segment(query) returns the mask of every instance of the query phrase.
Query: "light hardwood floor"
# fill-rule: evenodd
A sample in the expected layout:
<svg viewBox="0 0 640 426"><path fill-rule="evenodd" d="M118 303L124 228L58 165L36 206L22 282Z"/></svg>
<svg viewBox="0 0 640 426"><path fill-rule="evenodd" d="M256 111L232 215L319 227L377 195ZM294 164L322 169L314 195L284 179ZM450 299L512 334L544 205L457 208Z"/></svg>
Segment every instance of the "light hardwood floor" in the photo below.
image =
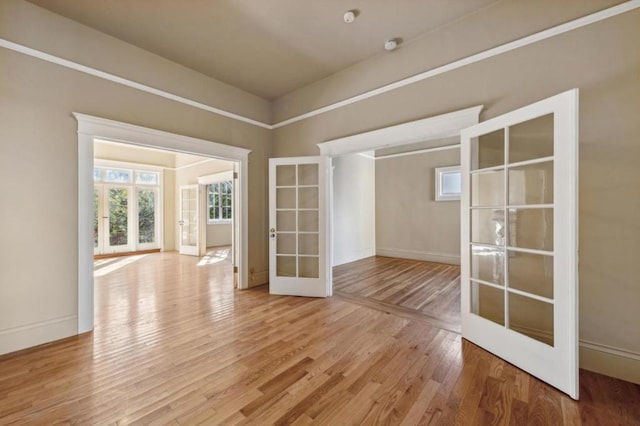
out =
<svg viewBox="0 0 640 426"><path fill-rule="evenodd" d="M579 403L462 339L459 335L412 319L374 309L336 297L325 299L271 296L265 287L240 292L233 290L231 268L223 253L202 260L169 252L124 258L126 263L102 263L96 270L97 325L94 332L0 358L0 424L230 424L239 423L264 424L450 424L629 425L640 422L640 386L581 371L581 399Z"/></svg>
<svg viewBox="0 0 640 426"><path fill-rule="evenodd" d="M438 327L459 333L461 329L460 304L460 266L378 256L374 256L334 267L333 274L334 294L351 301L413 319L426 321Z"/></svg>

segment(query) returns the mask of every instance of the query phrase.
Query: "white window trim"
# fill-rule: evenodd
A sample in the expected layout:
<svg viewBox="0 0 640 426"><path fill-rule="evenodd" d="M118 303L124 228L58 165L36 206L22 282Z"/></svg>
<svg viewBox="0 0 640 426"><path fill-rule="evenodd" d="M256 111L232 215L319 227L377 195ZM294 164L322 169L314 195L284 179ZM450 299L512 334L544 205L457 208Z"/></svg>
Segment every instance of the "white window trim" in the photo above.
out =
<svg viewBox="0 0 640 426"><path fill-rule="evenodd" d="M443 179L443 175L452 172L456 172L461 175L461 168L460 165L454 166L441 167L435 168L435 201L459 201L461 198L461 192L457 194L444 194L442 190Z"/></svg>
<svg viewBox="0 0 640 426"><path fill-rule="evenodd" d="M204 176L198 177L198 184L203 185L209 185L220 182L231 181L232 185L234 184L234 172L232 170L228 171L222 172ZM234 219L209 219L208 210L209 210L208 187L206 192L207 196L207 225L217 225L232 224ZM232 192L232 218L235 213L233 210L233 189Z"/></svg>

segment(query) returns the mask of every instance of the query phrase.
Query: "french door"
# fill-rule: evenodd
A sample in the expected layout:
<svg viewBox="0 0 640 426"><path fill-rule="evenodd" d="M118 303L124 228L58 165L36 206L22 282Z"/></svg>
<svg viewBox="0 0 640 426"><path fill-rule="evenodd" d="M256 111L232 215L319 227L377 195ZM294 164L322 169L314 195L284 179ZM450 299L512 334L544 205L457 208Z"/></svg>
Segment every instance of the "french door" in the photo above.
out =
<svg viewBox="0 0 640 426"><path fill-rule="evenodd" d="M94 189L94 254L103 254L118 253L159 248L159 212L158 208L159 192L157 188L138 188L126 185L111 185L95 184Z"/></svg>
<svg viewBox="0 0 640 426"><path fill-rule="evenodd" d="M202 242L204 239L202 234L205 230L204 225L204 214L201 214L204 210L201 205L203 198L200 192L200 186L196 184L191 185L184 185L180 186L179 193L179 249L180 254L196 256L204 254L204 248Z"/></svg>
<svg viewBox="0 0 640 426"><path fill-rule="evenodd" d="M462 336L568 394L574 399L578 399L577 215L577 121L578 90L572 90L467 128L461 132L461 165L463 180L461 207L462 244L461 253Z"/></svg>
<svg viewBox="0 0 640 426"><path fill-rule="evenodd" d="M270 293L274 294L319 297L327 297L329 293L326 270L325 215L325 174L320 157L295 157L269 159L269 213Z"/></svg>

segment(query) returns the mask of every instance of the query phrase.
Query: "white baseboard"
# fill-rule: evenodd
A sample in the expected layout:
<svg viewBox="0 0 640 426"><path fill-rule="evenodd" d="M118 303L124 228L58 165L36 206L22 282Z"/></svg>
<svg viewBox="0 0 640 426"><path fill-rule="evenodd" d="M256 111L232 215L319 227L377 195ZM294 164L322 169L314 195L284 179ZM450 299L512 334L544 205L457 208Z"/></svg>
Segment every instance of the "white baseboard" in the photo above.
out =
<svg viewBox="0 0 640 426"><path fill-rule="evenodd" d="M640 385L640 353L633 352L588 341L580 340L580 368L635 383Z"/></svg>
<svg viewBox="0 0 640 426"><path fill-rule="evenodd" d="M258 272L250 273L249 274L249 282L248 286L249 288L258 286L264 284L268 283L269 279L269 272L270 271L267 270Z"/></svg>
<svg viewBox="0 0 640 426"><path fill-rule="evenodd" d="M352 253L347 255L339 256L334 256L333 266L337 266L348 263L363 259L369 257L376 256L376 248L368 248L356 253Z"/></svg>
<svg viewBox="0 0 640 426"><path fill-rule="evenodd" d="M455 254L438 253L408 250L393 248L376 248L376 255L380 256L391 257L415 260L434 262L457 265L460 265L460 256Z"/></svg>
<svg viewBox="0 0 640 426"><path fill-rule="evenodd" d="M71 315L50 320L38 322L26 325L0 330L0 355L9 353L50 342L72 336L78 334L78 320L77 315Z"/></svg>

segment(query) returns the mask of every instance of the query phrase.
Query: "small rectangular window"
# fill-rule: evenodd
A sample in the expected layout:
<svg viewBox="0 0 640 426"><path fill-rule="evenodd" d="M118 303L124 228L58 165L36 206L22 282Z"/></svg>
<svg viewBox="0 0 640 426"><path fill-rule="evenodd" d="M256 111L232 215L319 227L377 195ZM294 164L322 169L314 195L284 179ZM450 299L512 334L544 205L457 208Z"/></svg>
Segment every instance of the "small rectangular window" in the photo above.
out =
<svg viewBox="0 0 640 426"><path fill-rule="evenodd" d="M105 181L109 182L122 183L127 183L131 182L131 170L113 169L105 169Z"/></svg>
<svg viewBox="0 0 640 426"><path fill-rule="evenodd" d="M93 172L93 177L94 181L101 181L102 179L102 171L100 168L94 167Z"/></svg>
<svg viewBox="0 0 640 426"><path fill-rule="evenodd" d="M435 168L435 181L436 185L435 190L435 197L436 201L460 200L462 180L460 166L453 166L449 167Z"/></svg>
<svg viewBox="0 0 640 426"><path fill-rule="evenodd" d="M158 185L158 173L136 171L136 184L151 185Z"/></svg>

